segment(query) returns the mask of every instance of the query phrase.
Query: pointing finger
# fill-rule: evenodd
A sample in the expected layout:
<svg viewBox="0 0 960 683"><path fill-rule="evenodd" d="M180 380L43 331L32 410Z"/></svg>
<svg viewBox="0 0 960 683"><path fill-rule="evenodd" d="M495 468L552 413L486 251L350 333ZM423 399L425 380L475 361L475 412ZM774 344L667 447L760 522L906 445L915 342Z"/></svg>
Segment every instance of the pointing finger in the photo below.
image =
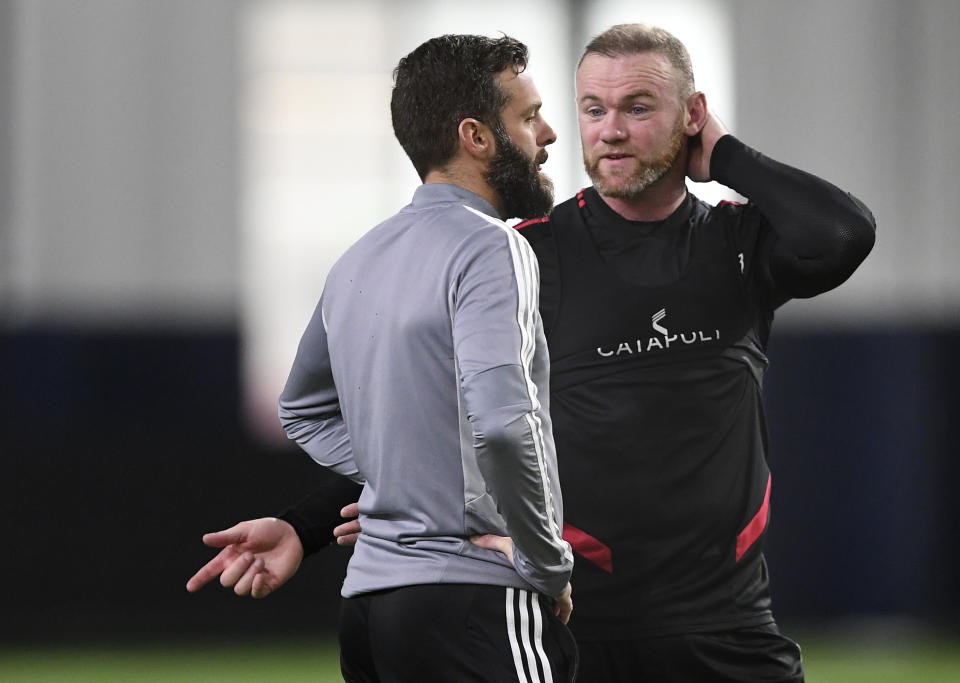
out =
<svg viewBox="0 0 960 683"><path fill-rule="evenodd" d="M189 579L186 585L187 590L191 592L197 591L221 573L225 567L229 559L235 555L231 549L227 548L218 553L213 559L208 562Z"/></svg>

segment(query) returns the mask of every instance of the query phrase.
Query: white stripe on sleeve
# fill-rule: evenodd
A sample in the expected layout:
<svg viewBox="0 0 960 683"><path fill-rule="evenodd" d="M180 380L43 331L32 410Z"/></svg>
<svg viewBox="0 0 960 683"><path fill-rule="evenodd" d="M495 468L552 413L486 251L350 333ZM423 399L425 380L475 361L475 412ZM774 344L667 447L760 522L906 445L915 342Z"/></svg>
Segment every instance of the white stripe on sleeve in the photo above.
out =
<svg viewBox="0 0 960 683"><path fill-rule="evenodd" d="M465 205L465 208L506 232L518 286L518 307L517 316L521 339L521 353L520 364L523 369L533 412L527 418L532 433L546 508L545 513L553 540L561 549L565 559L572 559L572 552L569 546L562 538L562 530L552 501L553 497L546 466L544 438L541 421L538 414L540 407L536 386L530 374L531 365L536 345L536 314L538 309L539 271L533 251L522 236L505 223Z"/></svg>

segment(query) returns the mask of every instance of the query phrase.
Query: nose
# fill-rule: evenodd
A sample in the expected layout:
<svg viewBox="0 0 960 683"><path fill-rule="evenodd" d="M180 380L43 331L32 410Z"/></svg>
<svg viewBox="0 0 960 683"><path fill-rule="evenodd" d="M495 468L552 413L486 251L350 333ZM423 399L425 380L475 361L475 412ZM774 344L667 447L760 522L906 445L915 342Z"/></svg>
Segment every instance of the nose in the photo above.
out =
<svg viewBox="0 0 960 683"><path fill-rule="evenodd" d="M603 119L600 130L600 139L606 143L611 143L623 141L627 136L622 122L616 112L611 112Z"/></svg>
<svg viewBox="0 0 960 683"><path fill-rule="evenodd" d="M553 143L557 140L555 132L546 120L543 120L543 124L537 139L537 143L539 147L544 147Z"/></svg>

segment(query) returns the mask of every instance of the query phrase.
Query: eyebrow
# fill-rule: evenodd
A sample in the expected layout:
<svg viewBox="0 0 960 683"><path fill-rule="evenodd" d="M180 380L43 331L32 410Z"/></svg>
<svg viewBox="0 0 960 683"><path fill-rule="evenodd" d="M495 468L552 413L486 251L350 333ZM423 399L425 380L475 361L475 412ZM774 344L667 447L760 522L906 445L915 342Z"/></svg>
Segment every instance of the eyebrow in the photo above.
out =
<svg viewBox="0 0 960 683"><path fill-rule="evenodd" d="M527 107L523 112L524 115L533 115L537 113L542 107L542 102L538 101Z"/></svg>
<svg viewBox="0 0 960 683"><path fill-rule="evenodd" d="M640 99L657 99L657 95L653 92L649 90L644 89L630 93L622 98L622 101L630 101ZM580 103L591 102L598 102L602 100L599 97L591 94L586 94L580 98Z"/></svg>

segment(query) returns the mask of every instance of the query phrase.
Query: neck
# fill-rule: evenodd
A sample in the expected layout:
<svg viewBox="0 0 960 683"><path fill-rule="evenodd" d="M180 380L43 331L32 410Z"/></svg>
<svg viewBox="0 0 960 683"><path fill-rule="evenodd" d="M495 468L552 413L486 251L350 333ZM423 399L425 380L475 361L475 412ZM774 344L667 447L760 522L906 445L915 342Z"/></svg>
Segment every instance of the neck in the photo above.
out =
<svg viewBox="0 0 960 683"><path fill-rule="evenodd" d="M474 172L461 171L457 169L449 168L445 169L435 169L428 172L423 180L423 184L438 183L453 184L476 194L487 200L496 210L500 217L504 219L504 211L499 197L482 175Z"/></svg>
<svg viewBox="0 0 960 683"><path fill-rule="evenodd" d="M687 194L684 187L667 202L648 202L645 197L626 199L617 198L600 195L603 200L612 210L625 219L633 221L651 222L663 220L670 216L682 203Z"/></svg>
<svg viewBox="0 0 960 683"><path fill-rule="evenodd" d="M683 202L687 193L685 182L685 175L674 167L665 176L652 185L643 190L638 196L629 198L620 198L600 195L604 202L616 213L627 220L649 222L663 220L671 215Z"/></svg>

